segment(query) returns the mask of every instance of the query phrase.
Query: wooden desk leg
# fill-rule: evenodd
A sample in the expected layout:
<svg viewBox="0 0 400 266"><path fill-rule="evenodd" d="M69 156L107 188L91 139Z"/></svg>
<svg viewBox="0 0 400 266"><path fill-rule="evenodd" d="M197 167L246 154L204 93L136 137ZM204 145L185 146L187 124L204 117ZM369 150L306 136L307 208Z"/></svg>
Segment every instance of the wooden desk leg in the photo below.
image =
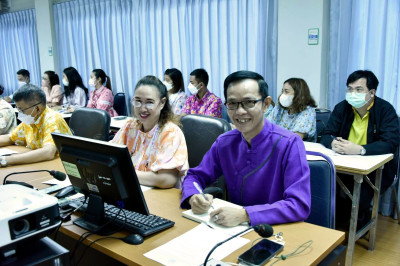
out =
<svg viewBox="0 0 400 266"><path fill-rule="evenodd" d="M377 169L376 173L375 182L375 186L378 190L374 190L374 196L372 213L371 220L373 221L370 229L369 240L369 250L373 251L375 246L376 234L377 225L378 217L378 211L380 195L381 180L383 167L382 167L378 169Z"/></svg>
<svg viewBox="0 0 400 266"><path fill-rule="evenodd" d="M353 261L354 249L356 238L357 221L358 215L359 206L360 194L361 185L363 181L363 176L358 174L354 174L353 176L354 180L354 184L352 202L351 216L349 234L348 241L348 245L346 255L346 259L345 266L352 265Z"/></svg>

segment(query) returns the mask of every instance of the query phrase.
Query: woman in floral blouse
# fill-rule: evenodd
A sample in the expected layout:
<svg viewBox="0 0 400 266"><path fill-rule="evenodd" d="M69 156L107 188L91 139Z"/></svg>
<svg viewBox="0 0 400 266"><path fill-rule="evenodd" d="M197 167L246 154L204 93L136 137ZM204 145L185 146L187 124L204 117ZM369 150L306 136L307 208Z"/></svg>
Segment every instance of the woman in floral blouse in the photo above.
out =
<svg viewBox="0 0 400 266"><path fill-rule="evenodd" d="M92 108L98 109L102 109L108 112L111 117L118 116L117 112L113 109L114 97L112 91L110 78L108 77L102 69L94 69L91 74L89 81L89 87L95 87L95 90L91 91L87 107Z"/></svg>
<svg viewBox="0 0 400 266"><path fill-rule="evenodd" d="M181 187L181 182L188 169L188 154L185 140L182 130L173 122L174 118L169 101L166 86L157 78L153 76L146 76L137 83L132 101L134 112L134 118L131 119L120 129L111 142L126 145L131 153L132 161L136 171L140 184L162 188Z"/></svg>
<svg viewBox="0 0 400 266"><path fill-rule="evenodd" d="M170 68L172 69L167 69L164 74L164 85L167 87L169 100L172 110L175 115L181 115L183 107L185 103L187 96L184 89L184 83L182 74L179 70L175 68Z"/></svg>
<svg viewBox="0 0 400 266"><path fill-rule="evenodd" d="M267 118L268 120L293 132L299 135L303 140L315 142L316 140L316 114L315 110L316 104L310 93L307 83L302 78L290 78L284 82L281 95L279 96L278 103L274 108L272 112L270 112Z"/></svg>

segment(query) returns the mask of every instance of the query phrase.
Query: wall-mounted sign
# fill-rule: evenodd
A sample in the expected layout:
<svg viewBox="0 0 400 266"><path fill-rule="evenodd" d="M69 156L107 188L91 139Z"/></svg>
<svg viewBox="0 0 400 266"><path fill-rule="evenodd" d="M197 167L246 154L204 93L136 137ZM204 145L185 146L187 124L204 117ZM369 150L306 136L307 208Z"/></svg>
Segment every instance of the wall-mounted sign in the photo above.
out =
<svg viewBox="0 0 400 266"><path fill-rule="evenodd" d="M308 45L318 45L319 41L319 28L310 28L312 29L308 29Z"/></svg>

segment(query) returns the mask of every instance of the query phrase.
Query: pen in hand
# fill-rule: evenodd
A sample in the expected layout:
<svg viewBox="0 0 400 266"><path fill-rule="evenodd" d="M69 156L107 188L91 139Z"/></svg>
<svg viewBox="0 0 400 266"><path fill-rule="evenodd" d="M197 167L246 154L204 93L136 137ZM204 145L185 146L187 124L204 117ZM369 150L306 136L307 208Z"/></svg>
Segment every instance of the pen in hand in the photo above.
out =
<svg viewBox="0 0 400 266"><path fill-rule="evenodd" d="M202 194L202 195L207 202L208 200L201 188L198 184L197 182L193 182L193 184L199 193ZM213 209L215 208L211 205L209 206Z"/></svg>

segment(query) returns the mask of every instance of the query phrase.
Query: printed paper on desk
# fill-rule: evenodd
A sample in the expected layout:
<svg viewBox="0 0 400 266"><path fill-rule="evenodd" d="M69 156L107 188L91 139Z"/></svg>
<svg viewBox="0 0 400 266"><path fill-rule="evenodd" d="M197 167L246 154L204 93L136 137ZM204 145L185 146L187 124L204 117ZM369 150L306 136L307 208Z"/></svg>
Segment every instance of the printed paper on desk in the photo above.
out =
<svg viewBox="0 0 400 266"><path fill-rule="evenodd" d="M321 144L319 143L308 142L304 142L305 147L306 151L310 151L319 152L328 156L332 156L339 155L334 151L332 150L327 148Z"/></svg>
<svg viewBox="0 0 400 266"><path fill-rule="evenodd" d="M208 253L216 244L225 240L230 237L230 236L221 231L215 230L210 228L204 224L200 224L200 225L172 240L163 245L156 248L144 254L148 258L156 261L164 265L178 266L195 265L202 265ZM220 246L213 252L210 258L221 260L228 255L249 242L250 240L239 237L237 237Z"/></svg>
<svg viewBox="0 0 400 266"><path fill-rule="evenodd" d="M140 185L142 192L144 192L153 188L154 187L148 186Z"/></svg>
<svg viewBox="0 0 400 266"><path fill-rule="evenodd" d="M43 184L54 185L63 185L68 186L72 185L68 177L68 175L64 181L61 181L54 178L46 181L42 182Z"/></svg>
<svg viewBox="0 0 400 266"><path fill-rule="evenodd" d="M19 152L6 148L1 148L0 151L0 156L2 156L14 154L18 153Z"/></svg>
<svg viewBox="0 0 400 266"><path fill-rule="evenodd" d="M240 225L233 227L227 227L219 225L212 221L210 221L210 213L214 210L210 208L207 213L201 214L194 214L191 209L186 211L182 212L182 216L200 223L204 223L203 222L208 224L215 229L222 231L227 234L232 235L236 234L244 230L250 226L246 225ZM243 207L227 201L225 201L214 197L212 205L213 206L215 210L222 207L231 207L240 209Z"/></svg>

